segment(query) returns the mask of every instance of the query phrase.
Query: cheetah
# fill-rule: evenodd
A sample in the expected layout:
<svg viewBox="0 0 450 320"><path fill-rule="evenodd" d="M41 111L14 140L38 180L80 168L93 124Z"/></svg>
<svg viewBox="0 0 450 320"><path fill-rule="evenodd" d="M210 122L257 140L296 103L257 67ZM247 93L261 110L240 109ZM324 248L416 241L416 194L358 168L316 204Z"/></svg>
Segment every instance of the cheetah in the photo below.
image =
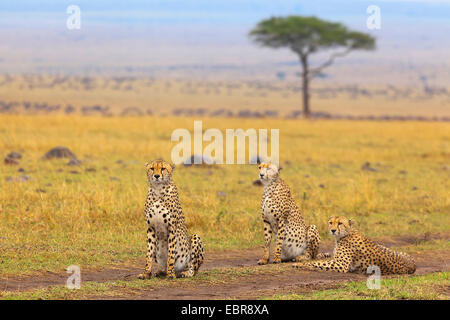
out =
<svg viewBox="0 0 450 320"><path fill-rule="evenodd" d="M175 167L171 165L163 160L158 160L145 164L148 179L150 184L145 205L145 215L147 223L147 245L146 264L144 272L137 277L140 279L147 279L154 275L167 274L167 278L184 277L191 277L195 275L203 262L204 258L204 251L202 242L199 236L195 234L190 237L186 228L184 215L180 203L177 188L175 184L172 180L172 173ZM159 268L155 272L155 266Z"/></svg>
<svg viewBox="0 0 450 320"><path fill-rule="evenodd" d="M320 238L318 231L315 225L307 226L302 215L291 194L289 187L280 177L280 169L275 164L269 163L262 163L258 165L260 180L264 186L261 205L262 211L262 217L264 225L265 249L263 258L257 262L261 265L269 263L271 241L274 234L275 249L273 263L279 263L282 261L289 261L293 260L298 261L326 257L326 255L318 253Z"/></svg>
<svg viewBox="0 0 450 320"><path fill-rule="evenodd" d="M296 263L293 267L310 270L329 270L343 273L352 272L359 272L365 273L369 266L378 266L382 274L411 274L415 272L416 268L414 260L408 255L404 253L394 251L385 247L375 243L363 235L352 227L353 221L342 216L334 216L329 219L329 229L330 233L335 239L334 258L327 260Z"/></svg>

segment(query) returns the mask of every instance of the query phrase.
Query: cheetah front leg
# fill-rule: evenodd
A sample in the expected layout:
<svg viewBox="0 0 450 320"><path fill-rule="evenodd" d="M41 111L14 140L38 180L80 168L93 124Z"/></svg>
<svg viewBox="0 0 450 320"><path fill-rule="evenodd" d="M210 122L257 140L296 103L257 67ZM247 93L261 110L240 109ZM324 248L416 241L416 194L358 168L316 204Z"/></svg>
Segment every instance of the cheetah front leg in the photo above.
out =
<svg viewBox="0 0 450 320"><path fill-rule="evenodd" d="M336 254L335 258L330 260L326 260L312 261L304 263L300 262L293 265L293 267L301 269L310 270L314 271L315 270L335 271L338 272L345 273L349 272L352 260L350 256L344 253L339 253L341 254Z"/></svg>
<svg viewBox="0 0 450 320"><path fill-rule="evenodd" d="M334 271L338 272L345 273L349 272L349 264L348 266L341 262L339 262L335 260L321 260L317 261L312 261L304 263L297 263L292 266L299 269L301 269L315 271L315 270Z"/></svg>
<svg viewBox="0 0 450 320"><path fill-rule="evenodd" d="M175 242L176 236L174 231L170 224L168 230L168 248L167 269L167 276L169 279L173 279L176 277L174 268L175 260Z"/></svg>
<svg viewBox="0 0 450 320"><path fill-rule="evenodd" d="M261 265L267 264L269 262L270 252L270 246L272 238L272 228L269 222L265 220L264 221L264 233L265 243L264 254L263 258L258 261L258 264Z"/></svg>
<svg viewBox="0 0 450 320"><path fill-rule="evenodd" d="M283 242L285 238L285 219L281 218L278 225L278 229L275 246L275 251L273 259L273 264L281 263L281 255Z"/></svg>
<svg viewBox="0 0 450 320"><path fill-rule="evenodd" d="M152 227L149 226L147 230L147 248L146 261L146 265L143 273L139 274L138 278L143 280L145 279L149 279L151 276L153 259L155 255L156 240L156 236L155 231Z"/></svg>

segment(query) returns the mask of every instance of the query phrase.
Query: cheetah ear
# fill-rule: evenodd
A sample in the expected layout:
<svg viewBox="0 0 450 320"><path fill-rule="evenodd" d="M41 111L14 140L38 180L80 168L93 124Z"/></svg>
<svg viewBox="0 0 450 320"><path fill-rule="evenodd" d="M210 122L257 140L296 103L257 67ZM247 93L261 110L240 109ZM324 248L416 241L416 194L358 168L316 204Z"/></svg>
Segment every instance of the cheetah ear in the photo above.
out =
<svg viewBox="0 0 450 320"><path fill-rule="evenodd" d="M176 167L176 165L174 164L170 164L170 165L172 169L172 172Z"/></svg>
<svg viewBox="0 0 450 320"><path fill-rule="evenodd" d="M146 167L144 168L147 168L149 164L149 162L146 162L144 166Z"/></svg>
<svg viewBox="0 0 450 320"><path fill-rule="evenodd" d="M355 223L355 221L351 219L348 220L350 226L353 226Z"/></svg>
<svg viewBox="0 0 450 320"><path fill-rule="evenodd" d="M283 168L284 167L279 167L278 170L279 173Z"/></svg>

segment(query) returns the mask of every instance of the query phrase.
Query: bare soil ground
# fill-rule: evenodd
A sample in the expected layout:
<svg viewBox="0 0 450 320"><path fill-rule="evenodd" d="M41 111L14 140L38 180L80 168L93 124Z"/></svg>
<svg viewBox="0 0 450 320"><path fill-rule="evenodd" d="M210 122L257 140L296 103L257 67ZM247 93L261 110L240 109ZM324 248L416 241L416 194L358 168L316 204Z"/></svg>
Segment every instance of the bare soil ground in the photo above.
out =
<svg viewBox="0 0 450 320"><path fill-rule="evenodd" d="M368 277L364 274L344 274L321 272L312 272L293 269L288 273L284 272L267 274L250 274L243 276L239 280L224 284L201 284L190 283L182 286L172 287L166 287L148 290L135 290L115 298L134 299L250 299L259 297L291 292L304 293L314 290L320 290L334 288L347 281L362 281ZM256 261L262 256L263 248L258 248L210 252L206 257L205 262L200 271L209 270L217 268L236 268L256 265ZM64 285L68 276L65 272L56 273L49 272L31 276L0 279L0 291L24 291L47 287L53 285ZM82 271L82 281L104 282L118 280L134 280L144 264L143 260L132 266L119 266L100 270ZM446 250L427 252L420 252L414 255L417 265L416 275L445 271L449 271L450 252ZM381 239L378 241L389 247L411 245L435 239L448 239L448 235L438 234L427 234L419 236L406 236L396 237L385 241ZM329 241L323 243L322 250L328 252L332 251L333 243ZM111 298L99 296L95 299Z"/></svg>

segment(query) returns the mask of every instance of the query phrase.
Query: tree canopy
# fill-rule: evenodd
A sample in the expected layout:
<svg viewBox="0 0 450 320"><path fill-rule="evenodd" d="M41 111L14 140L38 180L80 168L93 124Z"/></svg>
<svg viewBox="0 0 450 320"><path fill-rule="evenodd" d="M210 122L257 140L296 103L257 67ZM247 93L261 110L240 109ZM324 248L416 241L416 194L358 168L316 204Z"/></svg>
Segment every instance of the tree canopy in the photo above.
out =
<svg viewBox="0 0 450 320"><path fill-rule="evenodd" d="M375 39L371 36L367 34L350 30L345 26L339 23L325 21L315 17L289 16L287 17L274 17L262 21L251 31L249 35L255 42L264 46L275 48L287 47L300 55L305 55L316 52L322 49L331 49L339 47L344 47L350 50L355 49L360 49L371 50L375 48Z"/></svg>

